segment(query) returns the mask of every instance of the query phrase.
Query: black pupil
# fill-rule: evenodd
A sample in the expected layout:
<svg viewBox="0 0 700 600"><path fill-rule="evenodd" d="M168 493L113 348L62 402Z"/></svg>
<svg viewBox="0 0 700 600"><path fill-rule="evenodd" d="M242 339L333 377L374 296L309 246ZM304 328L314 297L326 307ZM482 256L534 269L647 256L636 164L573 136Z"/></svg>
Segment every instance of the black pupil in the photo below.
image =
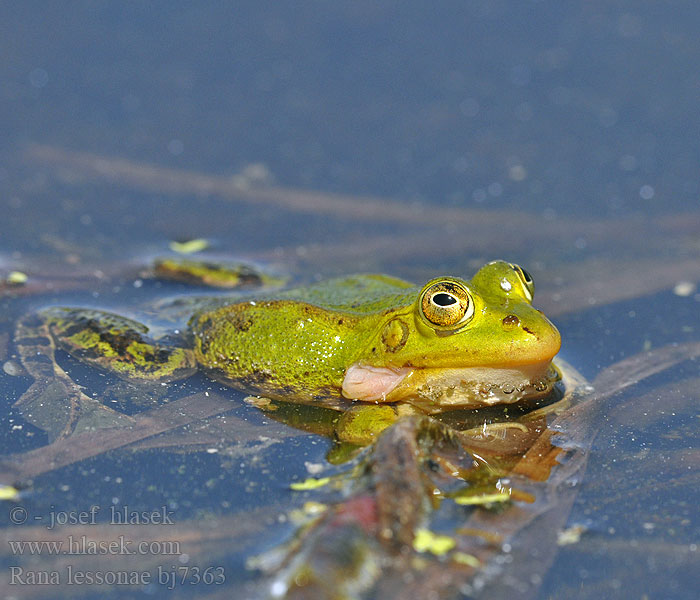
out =
<svg viewBox="0 0 700 600"><path fill-rule="evenodd" d="M455 297L449 294L445 293L438 293L433 296L432 300L435 304L442 307L446 307L458 303Z"/></svg>
<svg viewBox="0 0 700 600"><path fill-rule="evenodd" d="M532 283L533 280L530 274L526 270L521 268L526 283Z"/></svg>

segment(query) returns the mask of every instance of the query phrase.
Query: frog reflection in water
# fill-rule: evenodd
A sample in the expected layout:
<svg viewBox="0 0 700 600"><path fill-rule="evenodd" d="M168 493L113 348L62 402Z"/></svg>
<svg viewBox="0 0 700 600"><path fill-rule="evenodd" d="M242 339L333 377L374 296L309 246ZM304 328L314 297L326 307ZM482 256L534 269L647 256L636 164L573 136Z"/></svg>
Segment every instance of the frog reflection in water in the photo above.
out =
<svg viewBox="0 0 700 600"><path fill-rule="evenodd" d="M54 346L63 349L76 358L127 379L145 382L172 381L186 377L199 368L218 381L258 396L340 410L376 407L433 413L538 398L549 395L559 376L551 361L560 348L560 335L550 321L532 306L534 287L531 276L522 267L496 260L483 266L470 281L448 276L434 279L421 288L386 275L356 275L264 295L200 299L187 305L190 313L185 336L153 339L145 325L111 313L89 309L57 307L46 309L20 326L18 344L26 369L45 387L50 377L68 379L53 358Z"/></svg>

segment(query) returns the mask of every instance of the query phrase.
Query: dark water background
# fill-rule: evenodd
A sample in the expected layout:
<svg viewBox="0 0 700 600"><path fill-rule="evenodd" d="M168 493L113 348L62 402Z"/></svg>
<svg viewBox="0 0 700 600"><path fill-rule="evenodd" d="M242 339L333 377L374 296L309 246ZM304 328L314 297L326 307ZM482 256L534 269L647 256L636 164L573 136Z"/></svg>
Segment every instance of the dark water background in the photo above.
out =
<svg viewBox="0 0 700 600"><path fill-rule="evenodd" d="M206 237L218 255L269 261L301 280L365 270L387 272L418 281L446 272L470 276L483 261L501 257L525 265L536 275L541 305L561 327L565 358L589 377L616 360L668 343L698 339L700 239L700 37L700 8L695 2L571 2L493 0L428 4L416 2L25 2L3 3L0 15L0 269L42 274L117 272L166 252L170 240ZM672 471L697 470L697 428L687 387L674 389L675 378L698 377L686 368L650 383L659 401L644 404L661 416L636 422L632 411L602 425L570 524L583 524L589 532L580 544L565 547L543 582L539 597L692 598L696 588L698 524L696 493L682 481L659 486L660 474L644 466L649 454ZM179 520L215 518L289 499L288 481L308 474L303 462L321 463L329 443L307 435L268 448L261 465L245 455L224 462L215 454L176 455L158 450L99 457L41 476L26 501L32 514L124 504L138 511L170 506ZM212 178L246 174L254 164L278 188L387 199L405 207L406 215L365 218L332 209L298 210L277 202L239 202L200 187L178 189L131 176L111 177L78 167L73 153L83 153L94 162L120 160ZM29 425L20 430L9 408L27 384L4 376L5 412L2 437L7 454L40 446L47 440ZM284 538L289 529L268 527L261 541L239 540L211 564L224 566L230 586L254 576L243 568L246 556ZM43 302L100 302L88 291L3 300L4 327L21 313ZM107 302L125 305L141 297L127 276ZM473 223L429 218L451 208L491 218ZM52 597L46 590L4 586L5 597ZM163 588L153 586L143 591L110 591L114 597L162 597ZM256 424L265 420L248 406L238 413ZM62 151L64 161L48 159L37 148ZM196 377L182 393L212 385ZM206 595L210 588L178 591Z"/></svg>

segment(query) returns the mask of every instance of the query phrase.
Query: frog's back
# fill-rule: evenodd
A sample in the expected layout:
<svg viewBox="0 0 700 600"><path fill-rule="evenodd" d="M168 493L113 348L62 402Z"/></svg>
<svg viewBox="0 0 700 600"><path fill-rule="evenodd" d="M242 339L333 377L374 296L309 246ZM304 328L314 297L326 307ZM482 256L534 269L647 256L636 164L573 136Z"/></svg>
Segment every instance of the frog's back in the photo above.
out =
<svg viewBox="0 0 700 600"><path fill-rule="evenodd" d="M376 332L375 324L385 312L410 305L415 301L416 288L407 282L382 275L356 275L260 296L253 296L195 315L191 323L197 361L216 377L258 394L274 397L285 397L285 389L299 401L313 402L330 397L338 398L346 368L354 362Z"/></svg>
<svg viewBox="0 0 700 600"><path fill-rule="evenodd" d="M274 297L265 299L289 299L307 303L325 310L356 315L360 316L382 312L387 309L409 304L413 302L418 289L412 284L400 279L380 274L361 274L346 277L327 280L304 287L295 288L281 292Z"/></svg>

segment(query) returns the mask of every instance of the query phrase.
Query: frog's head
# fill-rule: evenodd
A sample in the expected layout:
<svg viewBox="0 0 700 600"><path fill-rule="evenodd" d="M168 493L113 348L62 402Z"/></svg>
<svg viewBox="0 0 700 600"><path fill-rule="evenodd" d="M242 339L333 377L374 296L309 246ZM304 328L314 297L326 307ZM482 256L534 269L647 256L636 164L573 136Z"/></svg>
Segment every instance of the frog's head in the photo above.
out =
<svg viewBox="0 0 700 600"><path fill-rule="evenodd" d="M343 384L343 393L346 397L369 401L407 401L429 412L519 400L549 394L558 376L550 363L562 344L559 332L543 314L532 306L534 284L529 274L519 266L502 261L494 261L482 267L469 282L452 276L430 280L418 294L413 304L385 311L372 345L372 352L347 370Z"/></svg>

